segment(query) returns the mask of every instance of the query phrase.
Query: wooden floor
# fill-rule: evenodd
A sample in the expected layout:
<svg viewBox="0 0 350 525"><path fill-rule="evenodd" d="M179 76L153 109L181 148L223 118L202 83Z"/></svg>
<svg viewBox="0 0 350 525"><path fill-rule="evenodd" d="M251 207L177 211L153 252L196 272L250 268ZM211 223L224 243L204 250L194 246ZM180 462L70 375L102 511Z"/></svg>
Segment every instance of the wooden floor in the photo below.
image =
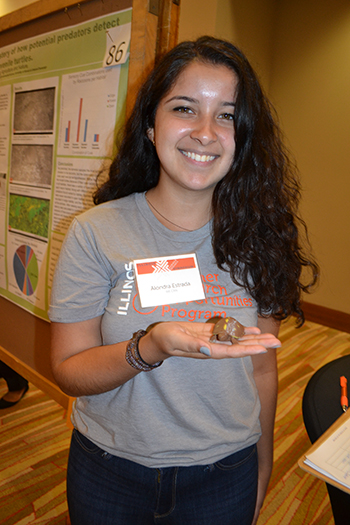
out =
<svg viewBox="0 0 350 525"><path fill-rule="evenodd" d="M350 353L350 334L308 322L298 331L291 320L282 326L280 335L283 345L278 351L279 380L279 397L275 433L275 465L268 493L257 525L330 525L334 523L325 484L297 467L297 461L310 445L303 424L301 410L302 395L307 382L315 370L333 359ZM64 409L31 384L29 391L20 403L12 408L0 411L0 525L7 525L67 525L67 515L65 481L70 432L66 425ZM6 383L0 379L0 397L6 392Z"/></svg>
<svg viewBox="0 0 350 525"><path fill-rule="evenodd" d="M275 428L275 456L274 469L268 493L259 520L259 525L330 525L334 523L325 484L319 480L301 470L297 465L298 458L311 446L304 428L301 409L302 397L306 384L315 371L325 364L337 358L350 353L350 334L309 322L297 331L290 321L281 328L280 337L283 346L278 352L279 382L279 395Z"/></svg>
<svg viewBox="0 0 350 525"><path fill-rule="evenodd" d="M67 511L65 488L66 467L70 437L71 432L66 425L65 412L62 407L39 390L31 385L29 391L19 404L9 409L0 411L0 521L1 525L49 524L66 525ZM0 386L0 396L6 392L6 383L1 379Z"/></svg>

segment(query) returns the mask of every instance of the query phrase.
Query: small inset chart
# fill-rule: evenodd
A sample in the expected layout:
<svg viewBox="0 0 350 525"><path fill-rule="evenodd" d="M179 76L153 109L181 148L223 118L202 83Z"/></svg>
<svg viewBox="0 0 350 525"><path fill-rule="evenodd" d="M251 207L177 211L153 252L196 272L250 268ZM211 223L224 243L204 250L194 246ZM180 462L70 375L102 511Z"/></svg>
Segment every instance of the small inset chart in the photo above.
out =
<svg viewBox="0 0 350 525"><path fill-rule="evenodd" d="M62 76L60 119L60 128L58 146L58 155L73 155L106 156L108 152L108 142L112 139L116 120L116 114L120 68L116 67L110 69L86 71Z"/></svg>
<svg viewBox="0 0 350 525"><path fill-rule="evenodd" d="M35 291L38 281L38 264L37 259L33 250L29 245L20 245L16 251L13 260L13 267L16 280L18 286L24 295L28 296L32 295Z"/></svg>
<svg viewBox="0 0 350 525"><path fill-rule="evenodd" d="M81 142L83 145L87 143L88 133L88 125L89 121L87 117L84 122L84 126L82 126L82 122L83 98L81 98L79 104L79 108L77 122L77 126L75 142L78 146ZM68 123L64 133L65 137L65 144L70 143L71 139L71 120L68 120ZM92 133L93 137L91 137L92 143L95 145L97 145L99 141L99 134ZM116 102L113 100L113 104Z"/></svg>

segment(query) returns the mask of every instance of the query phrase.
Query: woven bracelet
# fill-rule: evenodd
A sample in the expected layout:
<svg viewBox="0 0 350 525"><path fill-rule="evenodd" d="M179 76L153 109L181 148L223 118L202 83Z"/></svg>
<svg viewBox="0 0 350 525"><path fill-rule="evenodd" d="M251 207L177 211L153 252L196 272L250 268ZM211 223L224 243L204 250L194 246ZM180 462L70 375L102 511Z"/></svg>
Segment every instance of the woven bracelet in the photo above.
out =
<svg viewBox="0 0 350 525"><path fill-rule="evenodd" d="M135 369L141 371L150 371L154 369L159 367L164 361L160 361L152 365L145 362L142 358L139 352L138 345L140 338L148 333L144 330L138 330L133 336L131 340L129 341L127 345L125 357L127 362L131 366Z"/></svg>

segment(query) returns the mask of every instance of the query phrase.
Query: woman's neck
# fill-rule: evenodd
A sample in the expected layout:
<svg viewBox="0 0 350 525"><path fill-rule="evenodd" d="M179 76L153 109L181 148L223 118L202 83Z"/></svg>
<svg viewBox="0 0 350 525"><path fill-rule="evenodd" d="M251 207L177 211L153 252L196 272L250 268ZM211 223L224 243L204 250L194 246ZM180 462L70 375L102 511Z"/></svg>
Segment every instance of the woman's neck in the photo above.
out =
<svg viewBox="0 0 350 525"><path fill-rule="evenodd" d="M195 191L195 195L183 194L164 192L161 187L157 186L146 193L146 199L152 212L160 223L172 231L194 231L204 226L211 218L211 197L198 195Z"/></svg>

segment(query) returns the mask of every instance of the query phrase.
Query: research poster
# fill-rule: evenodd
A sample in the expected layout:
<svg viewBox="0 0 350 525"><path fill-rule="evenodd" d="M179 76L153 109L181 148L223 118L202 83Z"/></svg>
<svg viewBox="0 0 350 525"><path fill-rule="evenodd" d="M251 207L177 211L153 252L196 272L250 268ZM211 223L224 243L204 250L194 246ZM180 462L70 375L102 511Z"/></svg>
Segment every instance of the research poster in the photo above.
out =
<svg viewBox="0 0 350 525"><path fill-rule="evenodd" d="M41 35L0 48L0 295L46 321L54 269L64 237L73 218L93 206L92 196L96 186L96 177L108 164L113 154L115 134L124 121L127 85L131 24L131 8L74 26Z"/></svg>

